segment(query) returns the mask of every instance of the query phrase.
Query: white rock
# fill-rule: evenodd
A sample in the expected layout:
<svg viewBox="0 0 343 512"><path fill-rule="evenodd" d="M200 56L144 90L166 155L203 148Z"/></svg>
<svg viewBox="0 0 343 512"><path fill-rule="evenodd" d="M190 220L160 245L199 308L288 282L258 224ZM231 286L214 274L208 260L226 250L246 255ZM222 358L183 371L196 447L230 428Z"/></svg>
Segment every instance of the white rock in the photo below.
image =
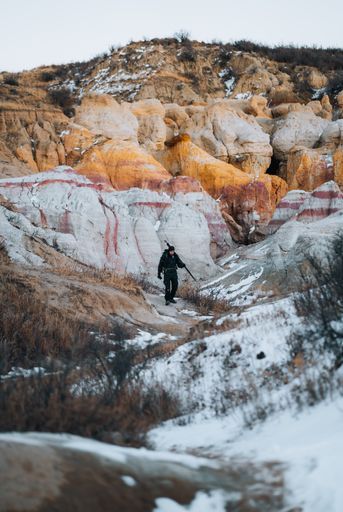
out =
<svg viewBox="0 0 343 512"><path fill-rule="evenodd" d="M85 127L95 134L100 134L112 139L122 141L128 141L137 143L137 138L138 122L136 118L125 103L121 105L114 100L114 98L108 95L100 95L94 94L84 97L80 106L76 108L75 123Z"/></svg>
<svg viewBox="0 0 343 512"><path fill-rule="evenodd" d="M271 139L271 143L274 149L274 154L276 158L283 160L287 160L288 153L296 146L303 146L311 149L319 140L323 132L329 124L328 121L316 116L312 111L308 110L309 111L290 112L286 117L276 121L274 132Z"/></svg>
<svg viewBox="0 0 343 512"><path fill-rule="evenodd" d="M66 255L80 262L99 268L111 268L120 272L138 273L143 272L155 276L159 259L165 244L165 239L176 246L180 254L197 275L206 278L217 271L211 256L211 243L229 247L231 240L215 201L205 193L191 194L177 194L174 199L166 194L143 189L132 189L125 191L104 191L96 184L71 169L62 167L55 170L26 177L0 181L0 192L21 211L17 214L2 206L0 212L0 234L12 259L21 263L44 264L43 259L33 253L29 243L32 238L42 241ZM215 232L212 238L210 228ZM223 234L218 234L220 228Z"/></svg>

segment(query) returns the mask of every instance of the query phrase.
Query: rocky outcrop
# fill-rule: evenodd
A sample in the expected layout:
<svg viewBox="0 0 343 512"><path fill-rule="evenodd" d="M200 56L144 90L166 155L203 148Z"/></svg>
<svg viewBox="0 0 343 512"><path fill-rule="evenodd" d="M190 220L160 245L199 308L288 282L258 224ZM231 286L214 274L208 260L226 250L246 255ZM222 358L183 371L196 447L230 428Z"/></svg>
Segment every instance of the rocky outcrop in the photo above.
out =
<svg viewBox="0 0 343 512"><path fill-rule="evenodd" d="M307 148L313 148L320 139L325 129L328 125L328 121L316 116L311 109L297 112L291 112L283 118L276 121L275 128L272 136L271 143L273 147L275 157L280 160L286 161L290 152L297 146L303 146Z"/></svg>
<svg viewBox="0 0 343 512"><path fill-rule="evenodd" d="M343 135L343 120L339 120L327 124L317 144L318 148L310 149L299 146L289 153L287 163L287 170L286 179L291 190L299 188L305 190L310 191L314 189L327 181L334 180L339 186L343 186L343 153L342 149Z"/></svg>
<svg viewBox="0 0 343 512"><path fill-rule="evenodd" d="M83 126L71 122L68 126L61 134L61 138L65 149L66 157L66 165L75 166L80 161L87 150L96 145L107 140L107 138L100 135L96 135Z"/></svg>
<svg viewBox="0 0 343 512"><path fill-rule="evenodd" d="M60 133L67 124L68 120L61 112L52 110L38 109L34 109L19 105L4 109L0 113L0 137L14 158L25 164L31 172L43 171L61 164L65 164L65 151L60 137Z"/></svg>
<svg viewBox="0 0 343 512"><path fill-rule="evenodd" d="M95 182L102 182L109 185L117 190L124 190L134 187L143 188L147 188L155 190L159 188L162 181L170 179L170 175L161 164L145 151L137 145L130 143L110 140L100 144L93 145L83 156L77 167L78 172L85 175Z"/></svg>
<svg viewBox="0 0 343 512"><path fill-rule="evenodd" d="M21 176L31 174L31 170L21 161L13 155L13 154L7 147L4 143L0 141L0 178L6 177L10 177Z"/></svg>
<svg viewBox="0 0 343 512"><path fill-rule="evenodd" d="M224 217L227 221L235 238L240 240L244 240L252 226L265 224L270 218L276 206L287 190L287 185L282 179L275 176L263 175L258 178L253 177L230 164L216 159L194 144L188 135L183 135L168 143L168 148L161 156L162 163L171 174L189 176L198 180L209 194L221 203Z"/></svg>
<svg viewBox="0 0 343 512"><path fill-rule="evenodd" d="M261 128L252 116L248 116L245 112L233 110L229 102L221 101L205 107L198 107L186 109L189 117L179 128L181 133L187 133L191 136L194 143L216 158L220 159L232 164L251 175L257 176L264 173L271 163L272 148L269 143L269 136Z"/></svg>
<svg viewBox="0 0 343 512"><path fill-rule="evenodd" d="M91 512L99 509L103 512L140 512L192 510L196 511L234 509L241 511L250 503L259 500L259 494L268 495L268 504L276 510L282 506L282 500L272 485L279 473L269 472L269 466L236 462L233 467L222 467L213 459L163 451L125 447L67 434L21 433L2 433L0 437L0 488L2 511L16 511L37 512L48 508L55 511ZM268 483L262 482L257 476L264 471L269 477Z"/></svg>
<svg viewBox="0 0 343 512"><path fill-rule="evenodd" d="M312 222L324 219L329 216L343 210L343 194L338 186L335 182L331 181L317 188L312 192L307 192L299 190L290 191L282 200L278 205L267 229L268 233L273 233L282 225L291 220L295 220L301 222Z"/></svg>
<svg viewBox="0 0 343 512"><path fill-rule="evenodd" d="M76 124L82 125L96 135L102 135L108 138L115 140L133 142L137 142L137 137L138 123L136 118L131 112L128 106L124 104L120 105L112 96L104 94L93 94L83 98L80 106L76 108L76 112L74 120Z"/></svg>
<svg viewBox="0 0 343 512"><path fill-rule="evenodd" d="M151 152L163 149L165 140L166 140L167 127L164 121L165 113L165 109L161 102L155 99L151 99L143 101L135 102L131 104L131 110L137 119L138 121L138 143L147 150Z"/></svg>
<svg viewBox="0 0 343 512"><path fill-rule="evenodd" d="M311 191L328 181L334 179L333 162L331 153L321 148L317 149L300 148L290 152L287 163L287 174L286 179L290 190L297 189Z"/></svg>
<svg viewBox="0 0 343 512"><path fill-rule="evenodd" d="M176 193L172 196L162 192L132 188L126 191L119 192L94 182L70 169L62 167L52 171L14 180L0 180L0 193L14 206L10 210L4 205L0 207L0 235L4 240L6 250L10 258L20 263L45 265L44 259L32 249L32 240L40 241L76 261L99 268L107 267L119 272L148 273L156 276L156 267L166 238L182 250L182 257L187 261L192 261L193 269L205 278L217 270L210 255L222 254L231 243L231 238L221 216L217 203L204 192ZM194 247L202 247L201 251L194 251Z"/></svg>

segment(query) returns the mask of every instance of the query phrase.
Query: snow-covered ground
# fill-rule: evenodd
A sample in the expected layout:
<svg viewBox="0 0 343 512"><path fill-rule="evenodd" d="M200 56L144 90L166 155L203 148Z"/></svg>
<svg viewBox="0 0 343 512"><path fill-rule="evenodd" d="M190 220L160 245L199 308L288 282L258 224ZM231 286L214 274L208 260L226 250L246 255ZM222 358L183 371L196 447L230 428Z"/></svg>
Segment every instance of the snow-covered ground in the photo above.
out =
<svg viewBox="0 0 343 512"><path fill-rule="evenodd" d="M249 389L250 382L255 386L267 386L265 373L270 367L286 365L289 358L289 350L287 346L287 340L291 331L297 324L298 320L294 312L292 301L288 298L269 303L252 306L241 313L229 313L216 320L214 328L217 332L213 333L213 327L204 327L204 336L179 346L171 355L152 362L144 374L147 381L157 382L177 395L187 410L205 410L211 412L233 407L234 403L233 396L239 397ZM251 393L256 394L255 390L251 389Z"/></svg>
<svg viewBox="0 0 343 512"><path fill-rule="evenodd" d="M150 440L157 450L175 450L179 452L192 451L220 456L223 459L248 459L255 462L279 461L285 464L285 481L288 506L301 506L304 512L341 512L343 508L343 489L341 483L341 476L343 472L343 401L341 397L329 402L324 402L297 415L285 411L271 417L251 430L243 429L238 418L233 416L226 418L199 419L193 423L183 426L168 424L151 432Z"/></svg>

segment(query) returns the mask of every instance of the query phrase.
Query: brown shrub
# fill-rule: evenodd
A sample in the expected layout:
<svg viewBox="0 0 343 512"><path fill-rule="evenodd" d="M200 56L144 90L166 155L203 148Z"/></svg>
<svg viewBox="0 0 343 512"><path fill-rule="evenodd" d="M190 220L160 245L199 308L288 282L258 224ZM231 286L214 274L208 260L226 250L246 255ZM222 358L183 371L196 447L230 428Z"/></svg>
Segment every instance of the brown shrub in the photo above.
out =
<svg viewBox="0 0 343 512"><path fill-rule="evenodd" d="M202 293L200 289L188 283L181 286L178 292L179 296L190 302L195 305L201 314L208 314L212 313L216 314L228 312L232 308L227 300L218 297L218 296L215 292L209 293L210 292Z"/></svg>
<svg viewBox="0 0 343 512"><path fill-rule="evenodd" d="M141 285L145 279L144 276L139 278L131 274L119 274L113 271L106 269L97 269L90 267L77 265L73 268L69 266L55 268L50 270L51 272L80 280L96 283L100 283L112 286L117 289L136 295L140 295L142 286Z"/></svg>
<svg viewBox="0 0 343 512"><path fill-rule="evenodd" d="M58 89L53 89L49 91L49 96L50 100L53 104L58 106L62 108L64 114L70 117L74 114L74 106L76 99L73 94L67 87L62 87Z"/></svg>
<svg viewBox="0 0 343 512"><path fill-rule="evenodd" d="M1 273L0 278L0 300L1 304L0 325L0 372L7 372L13 366L31 366L58 359L60 361L81 361L90 357L97 342L97 333L111 333L111 341L130 337L131 332L123 325L112 323L95 326L84 325L77 317L66 317L59 311L37 297L34 290L24 281L16 280L9 274ZM102 340L101 345L103 351L109 350L106 343Z"/></svg>
<svg viewBox="0 0 343 512"><path fill-rule="evenodd" d="M24 379L0 382L0 431L29 431L62 432L99 439L109 442L114 439L122 444L140 445L144 440L144 436L148 429L160 422L180 414L179 402L160 386L148 387L126 384L118 391L115 386L107 384L97 393L72 393L71 386L76 377L67 369L62 372L48 375L37 375ZM98 369L98 377L102 370Z"/></svg>
<svg viewBox="0 0 343 512"><path fill-rule="evenodd" d="M9 74L5 76L3 80L4 84L12 86L18 86L19 84L17 77L15 74Z"/></svg>

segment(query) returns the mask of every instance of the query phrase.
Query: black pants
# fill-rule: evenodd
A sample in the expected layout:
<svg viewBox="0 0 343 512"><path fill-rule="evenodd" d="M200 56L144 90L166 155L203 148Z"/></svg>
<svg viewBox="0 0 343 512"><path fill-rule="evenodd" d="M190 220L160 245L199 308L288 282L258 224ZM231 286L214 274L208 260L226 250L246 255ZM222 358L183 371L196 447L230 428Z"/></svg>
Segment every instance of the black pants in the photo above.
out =
<svg viewBox="0 0 343 512"><path fill-rule="evenodd" d="M176 271L174 272L170 272L166 271L164 275L165 293L165 300L168 301L172 300L175 296L176 292L178 288L178 277Z"/></svg>

